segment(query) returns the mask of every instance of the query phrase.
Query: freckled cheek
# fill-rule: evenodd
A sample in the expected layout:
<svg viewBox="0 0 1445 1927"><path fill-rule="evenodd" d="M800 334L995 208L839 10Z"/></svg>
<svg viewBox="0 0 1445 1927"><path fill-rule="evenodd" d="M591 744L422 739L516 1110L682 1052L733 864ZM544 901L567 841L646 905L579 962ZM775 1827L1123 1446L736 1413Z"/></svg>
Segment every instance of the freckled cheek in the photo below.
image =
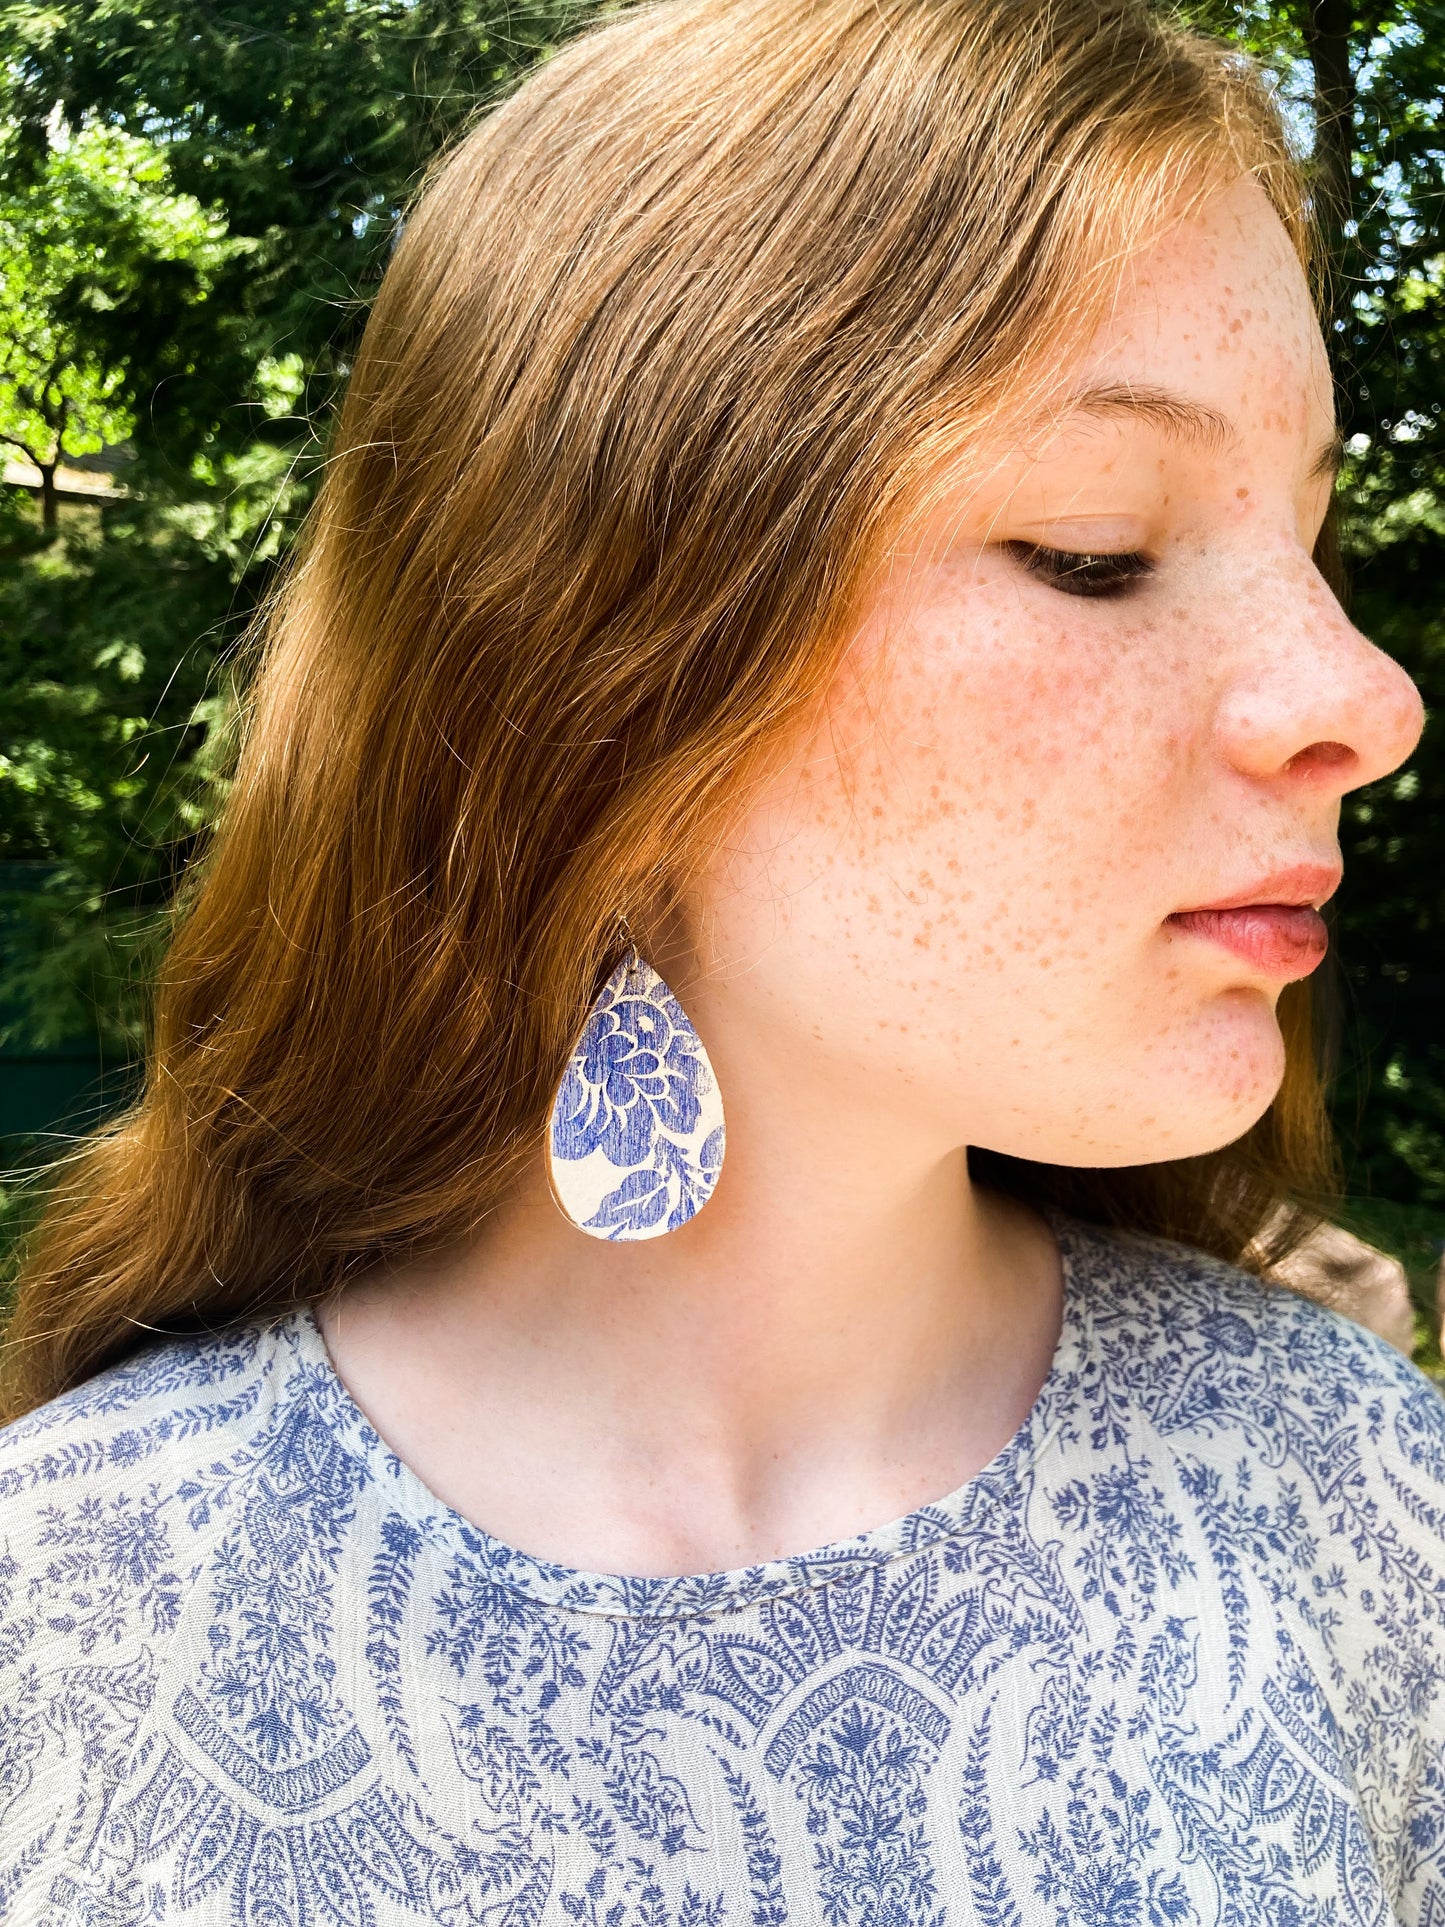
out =
<svg viewBox="0 0 1445 1927"><path fill-rule="evenodd" d="M1113 623L1025 622L1013 595L1008 610L950 620L944 611L920 618L896 643L888 664L832 705L827 724L789 768L746 840L768 850L764 893L803 934L824 935L841 953L873 951L881 941L956 982L963 970L982 972L994 986L1023 966L1019 986L1074 979L1086 958L1110 980L1134 967L1142 932L1152 937L1161 898L1169 898L1191 812L1189 650Z"/></svg>
<svg viewBox="0 0 1445 1927"><path fill-rule="evenodd" d="M1012 622L971 623L966 644L941 625L920 626L919 647L898 653L878 708L870 758L859 770L859 792L869 800L859 819L879 845L953 846L975 869L1034 863L1051 851L1059 857L1116 845L1119 825L1156 795L1163 742L1180 734L1169 680L1150 672L1136 647L1093 629L1021 623L1015 609Z"/></svg>
<svg viewBox="0 0 1445 1927"><path fill-rule="evenodd" d="M1016 618L1009 632L984 635L967 655L958 644L900 651L861 753L851 762L846 831L833 873L846 896L887 906L891 939L930 952L934 967L1008 973L1023 966L1030 982L1041 969L1073 979L1086 958L1107 971L1132 968L1142 932L1153 934L1161 898L1167 897L1191 810L1187 663L1151 659L1134 638L1063 628L1021 632Z"/></svg>

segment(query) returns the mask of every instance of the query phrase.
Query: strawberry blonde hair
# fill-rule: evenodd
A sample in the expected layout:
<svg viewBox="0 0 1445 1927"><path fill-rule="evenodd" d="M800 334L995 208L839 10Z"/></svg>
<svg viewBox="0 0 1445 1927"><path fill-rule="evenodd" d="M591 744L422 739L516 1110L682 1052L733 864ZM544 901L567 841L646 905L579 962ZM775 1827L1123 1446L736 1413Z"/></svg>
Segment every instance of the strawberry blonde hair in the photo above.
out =
<svg viewBox="0 0 1445 1927"><path fill-rule="evenodd" d="M165 1331L268 1315L336 1288L359 1269L464 1239L539 1153L552 1094L624 918L676 888L758 766L827 690L879 564L939 470L1021 397L1036 406L1059 365L1103 315L1125 256L1212 184L1252 172L1308 259L1305 191L1266 86L1240 55L1129 0L665 0L612 15L539 69L435 168L410 215L370 317L310 526L258 640L234 783L206 849L185 880L156 993L143 1090L133 1105L63 1155L18 1279L2 1406L13 1417ZM1206 1157L1121 1171L1063 1170L976 1152L977 1173L1020 1194L1260 1265L1306 1221L1287 1201L1322 1195L1331 1159L1304 984L1282 998L1289 1068L1271 1111L1240 1144Z"/></svg>

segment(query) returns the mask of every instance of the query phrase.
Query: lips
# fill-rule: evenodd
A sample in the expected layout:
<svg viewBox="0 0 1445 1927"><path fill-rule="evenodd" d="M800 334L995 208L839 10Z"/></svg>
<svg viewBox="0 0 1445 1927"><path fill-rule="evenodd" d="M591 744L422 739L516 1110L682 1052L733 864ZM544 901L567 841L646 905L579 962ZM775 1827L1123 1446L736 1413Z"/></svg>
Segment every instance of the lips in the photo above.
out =
<svg viewBox="0 0 1445 1927"><path fill-rule="evenodd" d="M1224 947L1260 973L1288 981L1309 975L1322 962L1328 950L1328 929L1317 908L1337 890L1342 875L1339 864L1301 863L1262 879L1233 896L1202 907L1174 913L1165 920L1168 928Z"/></svg>
<svg viewBox="0 0 1445 1927"><path fill-rule="evenodd" d="M1318 911L1310 907L1273 904L1254 904L1221 910L1205 910L1177 913L1167 920L1170 927L1219 944L1262 973L1288 981L1309 975L1323 960L1328 948L1327 926Z"/></svg>

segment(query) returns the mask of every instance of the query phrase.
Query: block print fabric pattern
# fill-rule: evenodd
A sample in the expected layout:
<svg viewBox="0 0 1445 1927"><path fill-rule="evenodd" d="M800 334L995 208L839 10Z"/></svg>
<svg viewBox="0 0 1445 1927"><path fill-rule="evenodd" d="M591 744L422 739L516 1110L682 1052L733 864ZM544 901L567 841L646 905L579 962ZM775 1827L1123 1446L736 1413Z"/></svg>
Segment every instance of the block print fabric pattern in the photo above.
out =
<svg viewBox="0 0 1445 1927"><path fill-rule="evenodd" d="M1067 1281L1064 1325L1050 1376L1024 1426L989 1466L949 1497L855 1540L737 1572L639 1580L571 1571L513 1551L443 1507L378 1439L337 1378L310 1313L153 1347L0 1433L0 1920L36 1927L402 1927L1274 1927L1443 1927L1445 1911L1445 1401L1409 1363L1344 1319L1178 1247L1058 1221Z"/></svg>

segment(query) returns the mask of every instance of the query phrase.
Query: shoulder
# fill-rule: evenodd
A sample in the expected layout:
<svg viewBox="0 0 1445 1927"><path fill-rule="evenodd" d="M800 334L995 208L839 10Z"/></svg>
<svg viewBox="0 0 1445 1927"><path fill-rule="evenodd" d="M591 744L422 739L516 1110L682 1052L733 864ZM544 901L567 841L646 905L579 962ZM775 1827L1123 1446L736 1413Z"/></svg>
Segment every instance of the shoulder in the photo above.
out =
<svg viewBox="0 0 1445 1927"><path fill-rule="evenodd" d="M277 1328L256 1325L214 1335L167 1338L0 1429L0 1838L24 1824L44 1782L56 1798L54 1756L100 1760L108 1772L120 1772L144 1718L180 1618L219 1526L212 1485L236 1474L276 1405L272 1386L283 1374L287 1347ZM4 1862L0 1855L0 1915L4 1912Z"/></svg>
<svg viewBox="0 0 1445 1927"><path fill-rule="evenodd" d="M1392 1502L1401 1502L1406 1481L1435 1526L1434 1505L1445 1505L1445 1396L1429 1378L1385 1340L1338 1312L1221 1260L1165 1239L1072 1226L1065 1233L1086 1309L1096 1383L1174 1447L1213 1460L1247 1450L1263 1464L1290 1462L1337 1491L1346 1465Z"/></svg>
<svg viewBox="0 0 1445 1927"><path fill-rule="evenodd" d="M338 1390L309 1317L297 1310L269 1322L246 1322L215 1332L162 1338L0 1430L0 1573L11 1586L22 1581L31 1601L43 1601L55 1631L69 1625L71 1580L86 1562L109 1563L118 1586L134 1597L152 1561L181 1569L216 1531L218 1513L279 1456L316 1457L305 1436L311 1430L331 1439L327 1415ZM152 1618L165 1618L157 1601Z"/></svg>
<svg viewBox="0 0 1445 1927"><path fill-rule="evenodd" d="M262 1405L285 1350L276 1327L244 1325L219 1333L164 1338L0 1429L0 1534L14 1532L46 1507L73 1495L93 1498L107 1490L140 1485L173 1488L208 1447L246 1428Z"/></svg>
<svg viewBox="0 0 1445 1927"><path fill-rule="evenodd" d="M0 1920L43 1887L61 1897L59 1918L79 1918L81 1865L87 1882L110 1880L112 1839L100 1846L95 1829L119 1789L175 1787L168 1827L185 1806L198 1826L210 1808L202 1759L237 1761L247 1788L270 1787L283 1806L310 1773L284 1763L297 1732L324 1737L340 1702L324 1686L336 1669L322 1635L336 1564L378 1449L343 1433L348 1405L312 1318L302 1311L204 1336L166 1338L0 1431ZM216 1842L198 1833L202 1860ZM351 1407L353 1433L365 1422Z"/></svg>
<svg viewBox="0 0 1445 1927"><path fill-rule="evenodd" d="M1073 1221L1063 1226L1066 1251L1096 1333L1108 1346L1141 1359L1150 1356L1186 1367L1200 1358L1254 1359L1292 1377L1344 1370L1351 1379L1435 1390L1430 1380L1391 1344L1344 1315L1294 1290L1184 1244L1143 1233L1107 1230Z"/></svg>
<svg viewBox="0 0 1445 1927"><path fill-rule="evenodd" d="M56 1873L64 1859L55 1820L62 1806L78 1828L154 1749L156 1724L200 1706L192 1686L227 1648L236 1678L249 1677L240 1635L222 1624L224 1604L250 1580L267 1580L273 1591L247 1603L264 1644L278 1598L304 1617L305 1588L287 1590L282 1574L306 1573L313 1598L325 1576L307 1569L307 1521L298 1514L298 1492L344 1518L366 1473L333 1429L338 1393L309 1318L295 1312L272 1323L247 1323L213 1334L165 1338L0 1430L0 1841L0 1918L19 1884ZM256 1679L268 1679L270 1662L256 1659Z"/></svg>
<svg viewBox="0 0 1445 1927"><path fill-rule="evenodd" d="M1349 1833L1364 1823L1402 1920L1431 1920L1445 1842L1445 1396L1407 1357L1342 1314L1180 1244L1065 1225L1060 1229L1079 1308L1082 1366L1070 1396L1070 1438L1055 1505L1060 1521L1097 1542L1081 1546L1120 1591L1141 1572L1162 1598L1161 1572L1174 1589L1170 1624L1197 1655L1198 1704L1228 1713L1228 1726L1211 1729L1210 1779L1251 1815L1267 1779L1267 1806L1336 1839L1339 1868L1345 1868Z"/></svg>

